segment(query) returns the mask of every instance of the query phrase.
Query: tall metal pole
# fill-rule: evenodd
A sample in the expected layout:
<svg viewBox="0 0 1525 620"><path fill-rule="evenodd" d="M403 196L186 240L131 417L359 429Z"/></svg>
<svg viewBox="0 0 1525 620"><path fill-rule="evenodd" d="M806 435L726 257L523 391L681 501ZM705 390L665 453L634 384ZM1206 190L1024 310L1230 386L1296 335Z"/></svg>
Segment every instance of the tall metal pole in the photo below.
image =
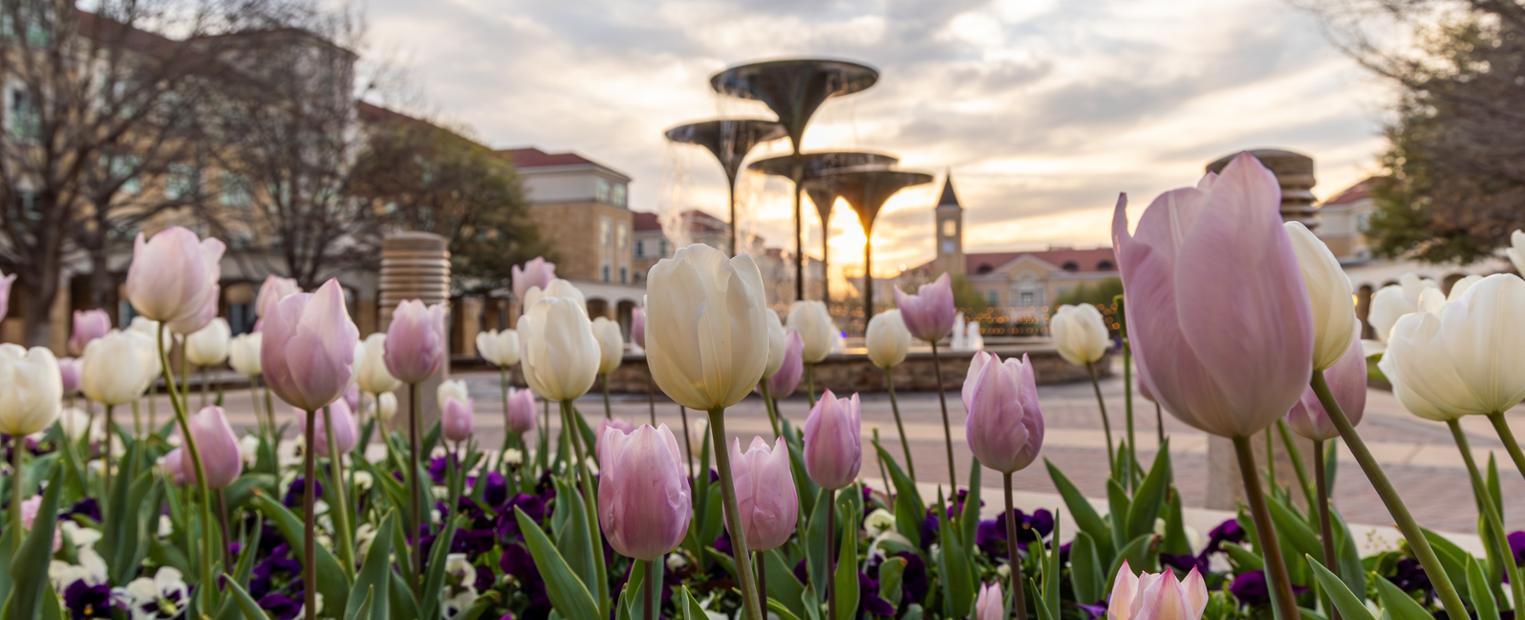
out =
<svg viewBox="0 0 1525 620"><path fill-rule="evenodd" d="M736 192L734 179L728 179L729 207L729 222L728 226L730 235L730 255L733 257L738 255L738 240L737 225L736 202Z"/></svg>
<svg viewBox="0 0 1525 620"><path fill-rule="evenodd" d="M794 194L793 201L793 212L795 233L796 265L796 300L805 300L805 279L804 258L801 199L803 170L800 147L797 140L792 140L794 161L793 166Z"/></svg>

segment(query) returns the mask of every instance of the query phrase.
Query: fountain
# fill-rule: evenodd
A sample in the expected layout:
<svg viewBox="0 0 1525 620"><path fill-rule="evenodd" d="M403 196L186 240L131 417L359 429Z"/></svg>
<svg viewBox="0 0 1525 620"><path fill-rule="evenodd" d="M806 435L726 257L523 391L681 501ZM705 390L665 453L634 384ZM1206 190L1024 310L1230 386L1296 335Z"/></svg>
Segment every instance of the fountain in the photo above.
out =
<svg viewBox="0 0 1525 620"><path fill-rule="evenodd" d="M812 185L824 188L847 202L857 214L865 234L864 259L864 321L868 320L873 314L872 237L874 221L887 200L893 195L906 187L930 183L933 178L930 174L889 169L882 167L853 167L837 169L811 181Z"/></svg>
<svg viewBox="0 0 1525 620"><path fill-rule="evenodd" d="M831 151L805 154L787 155L760 160L752 163L749 169L772 175L788 178L797 187L802 187L808 193L818 212L823 229L822 240L823 301L830 303L829 286L829 238L828 229L830 213L838 196L831 187L822 186L811 182L836 169L870 167L889 167L899 162L897 157L878 153L849 151Z"/></svg>
<svg viewBox="0 0 1525 620"><path fill-rule="evenodd" d="M784 125L774 121L758 119L714 119L675 126L664 132L667 139L673 142L698 145L706 148L721 163L727 178L730 238L730 254L734 256L738 251L737 237L738 225L736 211L736 181L743 162L751 150L758 144L780 138L786 135Z"/></svg>
<svg viewBox="0 0 1525 620"><path fill-rule="evenodd" d="M793 156L800 156L804 130L814 112L829 98L861 91L873 85L878 79L878 71L866 65L848 61L821 59L791 59L750 63L731 67L712 76L710 85L719 93L762 102L776 114L791 142ZM802 186L796 180L793 199L793 212L795 235L796 299L804 299L805 282L801 203ZM798 180L802 175L797 169L789 178Z"/></svg>

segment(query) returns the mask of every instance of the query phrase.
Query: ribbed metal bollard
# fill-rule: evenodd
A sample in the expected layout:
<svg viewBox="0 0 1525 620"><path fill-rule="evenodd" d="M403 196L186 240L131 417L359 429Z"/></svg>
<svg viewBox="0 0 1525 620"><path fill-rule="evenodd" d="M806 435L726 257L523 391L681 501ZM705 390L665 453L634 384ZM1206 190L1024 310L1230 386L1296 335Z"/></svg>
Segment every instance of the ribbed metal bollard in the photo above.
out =
<svg viewBox="0 0 1525 620"><path fill-rule="evenodd" d="M442 333L448 334L444 341L446 362L438 373L415 387L418 391L416 402L420 409L420 426L427 430L438 420L439 410L436 394L438 386L448 375L449 343L450 256L446 239L435 234L419 232L402 232L387 236L382 243L382 257L379 284L380 319L378 329L384 332L390 324L394 312L398 304L407 300L417 299L428 305L446 304L446 315ZM404 386L397 393L399 408L395 424L403 425L407 419L409 402L408 387Z"/></svg>

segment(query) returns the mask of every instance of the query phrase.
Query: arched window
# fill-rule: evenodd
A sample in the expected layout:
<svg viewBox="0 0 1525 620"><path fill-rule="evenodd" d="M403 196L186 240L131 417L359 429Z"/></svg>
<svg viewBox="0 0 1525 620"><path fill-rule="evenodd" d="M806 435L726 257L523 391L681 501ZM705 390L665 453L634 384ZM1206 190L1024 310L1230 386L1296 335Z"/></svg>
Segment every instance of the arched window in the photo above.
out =
<svg viewBox="0 0 1525 620"><path fill-rule="evenodd" d="M1079 271L1079 266L1077 262L1073 261L1067 261L1062 264L1061 268L1067 272L1075 272Z"/></svg>
<svg viewBox="0 0 1525 620"><path fill-rule="evenodd" d="M1115 269L1115 266L1113 262L1109 260L1102 260L1097 263L1096 268L1099 271L1111 271Z"/></svg>
<svg viewBox="0 0 1525 620"><path fill-rule="evenodd" d="M978 266L976 270L976 274L981 275L987 274L993 271L994 267L988 263L983 263Z"/></svg>
<svg viewBox="0 0 1525 620"><path fill-rule="evenodd" d="M952 237L957 235L958 231L957 229L958 225L957 221L953 219L945 219L942 223L942 235L946 237Z"/></svg>

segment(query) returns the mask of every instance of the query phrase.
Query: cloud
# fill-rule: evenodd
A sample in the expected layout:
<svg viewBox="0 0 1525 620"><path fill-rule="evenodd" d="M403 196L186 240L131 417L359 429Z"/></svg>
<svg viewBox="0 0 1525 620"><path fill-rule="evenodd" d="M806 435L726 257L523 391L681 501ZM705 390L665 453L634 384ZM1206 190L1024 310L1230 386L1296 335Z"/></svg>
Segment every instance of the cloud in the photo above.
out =
<svg viewBox="0 0 1525 620"><path fill-rule="evenodd" d="M1232 151L1264 146L1292 147L1317 158L1320 195L1332 194L1372 169L1387 92L1323 39L1316 19L1277 0L1184 0L1177 2L966 0L930 3L907 0L667 0L564 2L464 0L424 3L380 0L369 7L374 46L406 51L409 70L433 107L493 146L533 144L549 150L574 150L632 175L632 206L643 211L700 207L723 216L725 189L717 164L664 141L661 132L671 125L717 115L767 115L757 103L716 98L708 87L708 76L734 62L785 56L842 56L880 68L881 80L871 89L823 105L806 133L806 149L871 149L898 154L904 167L938 173L937 182L898 194L885 209L875 232L876 264L916 264L931 257L931 210L945 169L952 168L970 227L966 247L976 250L1106 242L1109 207L1122 190L1139 206L1166 189L1194 182L1206 162ZM790 192L782 182L747 181L746 223L777 246L792 246ZM855 230L831 250L845 266L861 255L861 234ZM807 248L819 247L819 222L807 214ZM837 214L833 229L856 227L852 214ZM784 152L787 144L773 144L762 151Z"/></svg>

